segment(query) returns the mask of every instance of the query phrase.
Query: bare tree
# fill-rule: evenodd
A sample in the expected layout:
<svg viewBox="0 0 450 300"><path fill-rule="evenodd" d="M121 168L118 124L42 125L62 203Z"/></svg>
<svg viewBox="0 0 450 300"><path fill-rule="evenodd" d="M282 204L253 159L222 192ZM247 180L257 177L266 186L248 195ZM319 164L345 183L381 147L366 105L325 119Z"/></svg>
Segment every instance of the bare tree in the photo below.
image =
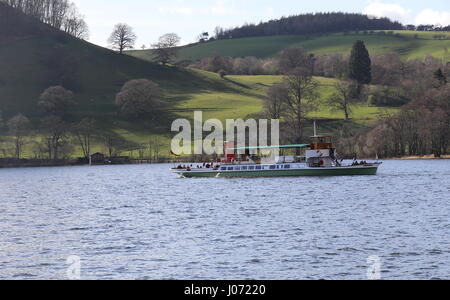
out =
<svg viewBox="0 0 450 300"><path fill-rule="evenodd" d="M95 127L95 120L88 118L84 118L81 122L72 126L71 131L73 135L74 135L82 150L85 158L88 159L91 153L91 147L92 139L94 135Z"/></svg>
<svg viewBox="0 0 450 300"><path fill-rule="evenodd" d="M0 0L0 2L6 3L10 6L19 10L24 13L37 19L56 28L64 31L78 38L87 38L88 28L83 16L79 14L76 5L68 0Z"/></svg>
<svg viewBox="0 0 450 300"><path fill-rule="evenodd" d="M311 73L313 73L314 57L306 52L302 47L291 47L282 51L279 56L279 67L280 71L284 74L288 74L290 72L295 69L302 68L310 70Z"/></svg>
<svg viewBox="0 0 450 300"><path fill-rule="evenodd" d="M319 56L315 62L315 74L319 76L339 78L344 78L348 72L347 73L348 67L348 57L338 53L339 54L327 54Z"/></svg>
<svg viewBox="0 0 450 300"><path fill-rule="evenodd" d="M338 81L338 82L334 84L335 91L328 100L328 104L329 104L333 111L340 111L344 112L345 116L345 120L349 120L350 115L352 111L351 106L353 103L357 101L357 96L355 99L356 93L356 86L351 82L342 81Z"/></svg>
<svg viewBox="0 0 450 300"><path fill-rule="evenodd" d="M89 37L89 29L87 24L85 21L83 16L79 14L77 7L72 3L69 8L67 16L62 24L62 29L67 33L77 38L87 40Z"/></svg>
<svg viewBox="0 0 450 300"><path fill-rule="evenodd" d="M142 116L142 115L154 112L159 109L161 104L160 100L162 95L162 92L158 84L146 79L138 79L136 80L132 80L126 83L116 97L116 105L120 106L123 113L129 116L136 117Z"/></svg>
<svg viewBox="0 0 450 300"><path fill-rule="evenodd" d="M103 143L110 158L116 156L117 156L122 152L126 150L127 150L128 143L129 142L119 135L113 132L104 132L100 137L100 139Z"/></svg>
<svg viewBox="0 0 450 300"><path fill-rule="evenodd" d="M41 126L42 132L44 136L44 140L46 145L46 150L48 154L48 158L58 160L61 156L59 155L63 152L61 151L67 144L67 139L68 125L60 117L56 116L51 116L44 118L41 122Z"/></svg>
<svg viewBox="0 0 450 300"><path fill-rule="evenodd" d="M38 107L46 113L50 114L64 118L67 114L69 107L74 104L73 98L74 94L70 91L65 89L61 86L53 86L44 91L39 98Z"/></svg>
<svg viewBox="0 0 450 300"><path fill-rule="evenodd" d="M275 119L281 119L286 110L286 104L288 100L289 96L289 92L285 85L281 83L279 83L271 86L268 90L267 95L264 99L264 107L265 113L268 118Z"/></svg>
<svg viewBox="0 0 450 300"><path fill-rule="evenodd" d="M169 33L160 37L157 43L153 45L154 51L153 50L154 56L154 61L158 63L165 65L172 62L176 58L178 53L178 49L176 47L180 44L181 38L177 34L173 33Z"/></svg>
<svg viewBox="0 0 450 300"><path fill-rule="evenodd" d="M218 26L214 29L214 35L215 39L220 39L221 37L224 33L224 29Z"/></svg>
<svg viewBox="0 0 450 300"><path fill-rule="evenodd" d="M155 137L151 139L150 138L148 145L148 147L150 155L150 159L155 160L153 161L158 161L160 157L162 146L163 148L164 144L160 138L161 137Z"/></svg>
<svg viewBox="0 0 450 300"><path fill-rule="evenodd" d="M9 130L9 135L13 136L13 140L15 152L15 158L20 159L23 147L25 143L25 137L28 135L31 128L31 123L28 118L21 114L19 114L11 119L7 122L7 126Z"/></svg>
<svg viewBox="0 0 450 300"><path fill-rule="evenodd" d="M284 79L284 83L290 96L286 100L287 109L286 112L286 120L292 131L291 136L295 143L299 143L303 142L304 130L304 124L307 114L315 110L317 106L316 101L319 97L317 91L319 84L311 75L310 69L302 68L296 68L287 75Z"/></svg>
<svg viewBox="0 0 450 300"><path fill-rule="evenodd" d="M137 37L134 32L132 27L124 23L120 23L115 26L111 35L108 40L108 42L112 49L119 51L120 54L123 54L124 50L129 49L133 49L136 41Z"/></svg>

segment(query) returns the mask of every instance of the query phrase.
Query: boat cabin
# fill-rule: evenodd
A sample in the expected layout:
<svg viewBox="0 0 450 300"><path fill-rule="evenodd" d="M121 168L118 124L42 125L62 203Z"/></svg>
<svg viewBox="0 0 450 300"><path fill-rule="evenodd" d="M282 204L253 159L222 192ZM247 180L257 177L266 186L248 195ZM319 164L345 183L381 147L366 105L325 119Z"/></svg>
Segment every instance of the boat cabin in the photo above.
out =
<svg viewBox="0 0 450 300"><path fill-rule="evenodd" d="M305 164L309 167L315 168L326 167L332 167L336 164L336 152L332 145L332 136L318 136L316 135L311 138L310 144L285 145L252 147L234 147L234 146L226 148L226 157L220 162L227 164L261 164L264 157L267 164L269 160L274 164L299 163ZM267 156L262 155L263 150L270 151L275 149L278 150L276 154L272 153ZM294 152L297 154L291 155L287 154L290 152ZM304 151L303 155L297 155ZM259 154L251 154L255 153Z"/></svg>
<svg viewBox="0 0 450 300"><path fill-rule="evenodd" d="M332 141L332 137L328 136L312 136L311 139L310 150L306 150L306 162L309 167L332 167L336 160L336 152L333 146Z"/></svg>
<svg viewBox="0 0 450 300"><path fill-rule="evenodd" d="M314 136L312 137L311 138L311 150L330 149L332 148L332 137L330 136Z"/></svg>

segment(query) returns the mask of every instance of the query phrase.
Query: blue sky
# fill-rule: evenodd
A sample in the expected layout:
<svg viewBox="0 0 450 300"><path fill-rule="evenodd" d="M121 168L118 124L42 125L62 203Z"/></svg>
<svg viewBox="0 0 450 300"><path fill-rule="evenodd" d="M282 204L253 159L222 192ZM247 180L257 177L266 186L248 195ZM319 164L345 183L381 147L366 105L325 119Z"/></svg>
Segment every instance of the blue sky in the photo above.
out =
<svg viewBox="0 0 450 300"><path fill-rule="evenodd" d="M450 0L429 0L425 1L409 0L387 0L383 1L326 0L313 1L297 0L166 0L129 0L125 1L111 0L72 0L78 7L81 13L85 16L91 31L90 41L106 47L106 41L114 25L120 22L127 23L133 27L138 37L137 47L154 43L160 35L170 32L178 33L182 38L184 44L194 41L196 36L203 31L213 32L215 26L229 27L241 25L247 22L258 22L290 15L311 12L324 12L337 11L365 13L377 16L386 16L410 24L433 24L450 25Z"/></svg>

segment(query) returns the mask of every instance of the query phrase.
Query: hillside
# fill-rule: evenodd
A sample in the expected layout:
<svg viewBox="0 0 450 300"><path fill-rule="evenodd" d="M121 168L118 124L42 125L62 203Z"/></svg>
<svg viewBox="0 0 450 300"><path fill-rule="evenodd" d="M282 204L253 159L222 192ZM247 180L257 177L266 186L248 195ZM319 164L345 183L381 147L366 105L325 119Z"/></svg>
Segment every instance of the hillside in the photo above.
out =
<svg viewBox="0 0 450 300"><path fill-rule="evenodd" d="M216 74L190 69L161 66L142 59L126 55L120 55L114 52L72 37L23 15L15 13L13 18L1 18L4 26L15 29L0 33L0 110L5 120L19 113L23 113L32 120L34 127L38 128L42 115L37 106L39 95L50 86L61 84L74 92L76 104L71 113L71 122L75 122L85 117L91 117L97 120L98 128L104 132L112 131L131 141L139 143L147 143L152 136L160 136L168 148L170 135L170 125L173 120L180 117L192 118L194 110L203 110L206 118L217 118L223 120L230 118L243 118L260 113L262 109L262 100L268 87L282 78L277 76L232 76L222 79ZM137 78L148 78L158 83L164 91L165 110L152 118L141 120L130 120L120 115L114 103L115 95L126 81ZM267 39L249 39L245 47L235 49L232 44L244 40L222 41L184 48L183 52L203 48L205 52L212 51L209 47L223 43L230 43L227 51L247 51L256 55L255 49L260 49L259 57L271 56L284 46L278 42L271 50L264 46ZM311 117L326 119L330 121L322 125L323 131L333 132L344 117L339 113L333 113L323 104ZM382 110L376 107L359 106L354 110L355 126L363 125L376 119ZM318 78L322 86L320 90L323 100L333 92L333 80ZM0 16L8 12L8 8L0 4ZM94 151L102 151L102 145L96 143ZM292 37L288 37L284 45L289 44ZM3 127L0 135L5 135L6 131ZM28 149L24 155L31 155Z"/></svg>
<svg viewBox="0 0 450 300"><path fill-rule="evenodd" d="M117 116L118 109L114 104L115 95L126 81L138 78L147 78L159 83L165 92L165 101L170 107L186 94L196 94L206 90L213 92L235 92L236 86L223 81L216 76L200 71L170 67L166 67L144 61L125 55L120 55L114 52L74 38L21 14L15 14L11 21L19 30L0 35L0 109L5 120L18 113L23 113L36 122L41 115L37 108L37 102L40 94L50 86L61 84L75 93L76 106L73 111L73 118L78 119L88 116L94 117L107 127L113 127L121 122L120 126L129 127L128 121ZM9 8L0 3L0 13L4 14ZM152 128L160 122L153 122Z"/></svg>
<svg viewBox="0 0 450 300"><path fill-rule="evenodd" d="M341 33L311 36L294 35L282 36L258 37L214 41L205 43L188 45L180 48L180 54L178 60L183 61L187 60L194 61L215 55L237 57L254 56L260 58L266 58L275 56L283 49L294 46L302 46L308 51L317 55L329 53L348 53L356 40L364 40L371 54L380 54L390 52L398 53L402 57L406 59L420 59L428 55L431 55L438 58L445 58L449 61L450 57L446 49L450 49L450 33L446 33L405 31L394 31L394 35L388 35L353 33ZM151 60L152 55L150 50L141 50L139 51L130 51L129 54L142 59ZM437 34L442 34L447 35L448 40L437 40L432 37Z"/></svg>

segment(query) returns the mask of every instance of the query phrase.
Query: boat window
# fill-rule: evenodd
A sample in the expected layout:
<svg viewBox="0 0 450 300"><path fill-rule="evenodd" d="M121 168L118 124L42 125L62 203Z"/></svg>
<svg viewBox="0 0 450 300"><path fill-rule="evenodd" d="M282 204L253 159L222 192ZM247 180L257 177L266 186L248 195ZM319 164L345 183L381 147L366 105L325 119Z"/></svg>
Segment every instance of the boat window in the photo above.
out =
<svg viewBox="0 0 450 300"><path fill-rule="evenodd" d="M272 170L274 170L278 167L274 165L272 166L270 166L271 171Z"/></svg>
<svg viewBox="0 0 450 300"><path fill-rule="evenodd" d="M262 170L262 166L256 166L256 170Z"/></svg>
<svg viewBox="0 0 450 300"><path fill-rule="evenodd" d="M285 165L284 168L286 169L290 169L291 167L291 165Z"/></svg>
<svg viewBox="0 0 450 300"><path fill-rule="evenodd" d="M233 171L235 169L232 167L228 167L228 171Z"/></svg>
<svg viewBox="0 0 450 300"><path fill-rule="evenodd" d="M241 167L235 167L234 170L237 171L241 170Z"/></svg>
<svg viewBox="0 0 450 300"><path fill-rule="evenodd" d="M225 167L221 167L222 172L223 171L226 171L228 169Z"/></svg>
<svg viewBox="0 0 450 300"><path fill-rule="evenodd" d="M246 166L244 166L243 165L242 170L248 170L248 167Z"/></svg>
<svg viewBox="0 0 450 300"><path fill-rule="evenodd" d="M256 168L253 166L251 166L250 165L249 170L254 170Z"/></svg>

